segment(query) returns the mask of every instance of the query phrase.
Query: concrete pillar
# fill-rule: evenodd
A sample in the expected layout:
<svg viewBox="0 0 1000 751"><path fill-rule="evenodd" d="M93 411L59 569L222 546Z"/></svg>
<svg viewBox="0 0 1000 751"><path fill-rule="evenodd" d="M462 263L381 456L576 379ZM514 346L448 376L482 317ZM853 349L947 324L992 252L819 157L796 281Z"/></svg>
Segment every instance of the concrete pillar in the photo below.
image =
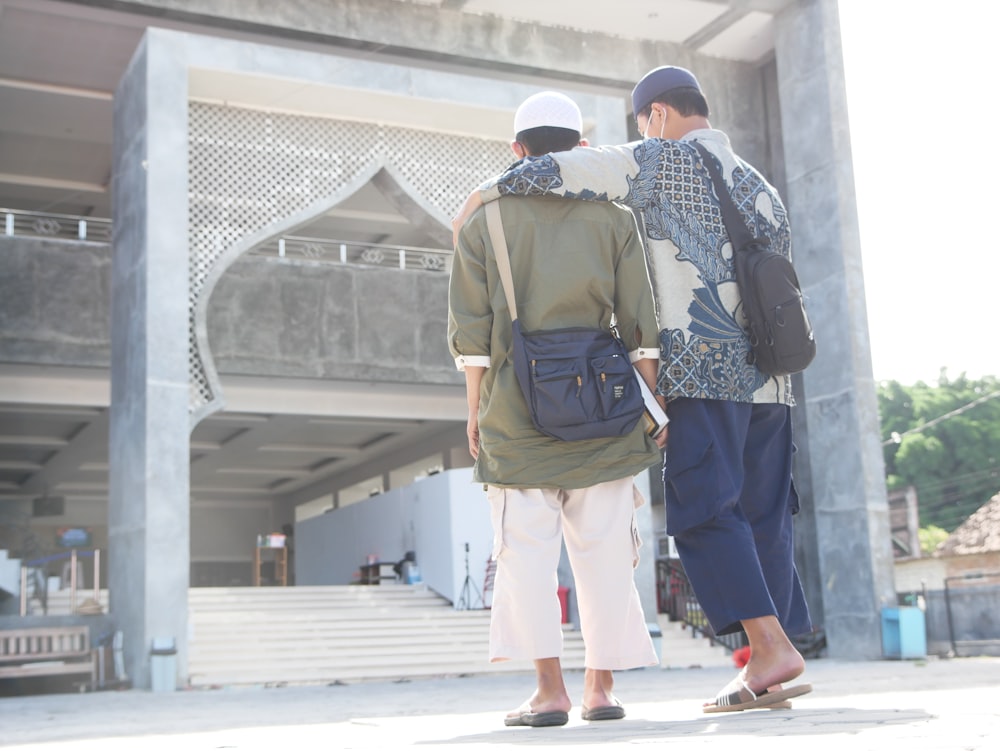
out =
<svg viewBox="0 0 1000 751"><path fill-rule="evenodd" d="M888 511L875 388L871 365L838 11L836 0L802 0L779 14L776 25L776 58L787 185L785 195L793 236L792 250L817 337L818 357L797 383L798 483L805 504L799 522L800 550L807 558L803 577L819 582L822 600L816 620L825 628L831 658L872 659L881 656L880 607L895 602Z"/></svg>
<svg viewBox="0 0 1000 751"><path fill-rule="evenodd" d="M172 638L177 646L178 685L186 684L189 563L189 451L188 302L187 71L172 59L169 40L150 30L140 44L115 94L113 195L115 222L112 269L110 442L109 449L109 581L111 612L123 633L126 671L137 688L150 688L150 649L153 638Z"/></svg>

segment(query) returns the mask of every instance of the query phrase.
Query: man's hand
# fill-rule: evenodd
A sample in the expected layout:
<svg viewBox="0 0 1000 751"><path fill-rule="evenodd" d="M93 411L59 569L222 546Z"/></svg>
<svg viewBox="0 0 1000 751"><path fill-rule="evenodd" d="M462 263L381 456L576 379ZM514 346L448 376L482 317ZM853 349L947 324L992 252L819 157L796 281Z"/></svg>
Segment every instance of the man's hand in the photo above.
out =
<svg viewBox="0 0 1000 751"><path fill-rule="evenodd" d="M666 425L654 439L658 447L662 450L666 447L667 441L668 439L669 425ZM654 397L657 401L662 409L666 412L666 399L663 395L654 393Z"/></svg>
<svg viewBox="0 0 1000 751"><path fill-rule="evenodd" d="M664 428L656 435L654 439L657 445L661 450L665 449L667 443L669 428L668 426L664 426Z"/></svg>
<svg viewBox="0 0 1000 751"><path fill-rule="evenodd" d="M469 196L452 219L453 237L453 247L457 247L459 234L462 227L470 216L483 204L480 194L478 190L474 190Z"/></svg>
<svg viewBox="0 0 1000 751"><path fill-rule="evenodd" d="M470 453L474 459L478 459L479 449L479 440L478 415L470 415L467 424L467 433L469 444L469 449Z"/></svg>
<svg viewBox="0 0 1000 751"><path fill-rule="evenodd" d="M486 368L482 366L465 365L464 371L466 386L468 410L467 433L470 453L474 459L478 458L480 443L478 420L481 384Z"/></svg>
<svg viewBox="0 0 1000 751"><path fill-rule="evenodd" d="M474 459L478 458L480 443L478 420L481 384L486 368L481 366L466 365L464 371L466 386L468 411L467 432L470 453Z"/></svg>

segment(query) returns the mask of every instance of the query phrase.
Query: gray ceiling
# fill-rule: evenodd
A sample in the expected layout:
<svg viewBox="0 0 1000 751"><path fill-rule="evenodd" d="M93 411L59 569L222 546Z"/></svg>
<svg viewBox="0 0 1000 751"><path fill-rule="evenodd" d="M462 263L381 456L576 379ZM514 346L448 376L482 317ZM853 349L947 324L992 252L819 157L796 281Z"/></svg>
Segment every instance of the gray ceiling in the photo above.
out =
<svg viewBox="0 0 1000 751"><path fill-rule="evenodd" d="M41 0L1 0L0 11L0 207L110 217L109 184L111 169L112 96L147 24L247 38L236 18L230 28L110 10L99 6L140 7L145 3L72 2L64 3ZM766 56L771 48L771 15L790 0L622 0L611 9L599 3L522 0L405 0L404 5L429 5L472 13L505 16L514 20L569 27L590 32L623 37L623 45L640 38L683 44L698 52L750 61ZM185 8L218 7L219 2L182 2ZM179 4L150 2L149 7Z"/></svg>
<svg viewBox="0 0 1000 751"><path fill-rule="evenodd" d="M180 3L163 0L144 2L52 2L48 0L0 0L0 208L110 218L113 92L147 24L317 49L316 40L303 41L287 35L277 40L249 33L239 19L199 18L198 8L236 7L216 0ZM296 503L317 495L332 478L360 480L386 466L417 462L432 449L464 443L464 425L449 414L447 422L424 417L399 419L371 418L233 411L207 418L192 434L192 495L196 502L281 497ZM620 38L625 45L640 39L673 42L692 52L751 62L766 58L772 49L772 16L792 0L625 0L612 4L526 0L400 0L402 6L437 6L442 12L499 15L516 22L567 27ZM62 404L52 400L45 406L0 395L0 498L25 500L48 494L67 498L82 513L94 503L97 515L107 494L107 411L99 398L81 407L71 396ZM395 209L377 189L365 188L310 230L320 236L335 233L338 238L416 244ZM162 13L173 5L185 8L185 13Z"/></svg>

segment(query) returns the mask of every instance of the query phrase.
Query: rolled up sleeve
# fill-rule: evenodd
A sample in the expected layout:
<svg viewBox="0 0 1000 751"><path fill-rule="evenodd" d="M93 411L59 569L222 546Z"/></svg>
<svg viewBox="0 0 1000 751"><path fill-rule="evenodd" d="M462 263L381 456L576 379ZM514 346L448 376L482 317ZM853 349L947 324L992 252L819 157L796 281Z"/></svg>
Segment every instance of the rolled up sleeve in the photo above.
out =
<svg viewBox="0 0 1000 751"><path fill-rule="evenodd" d="M449 302L448 345L458 370L463 371L467 366L491 367L490 347L493 313L488 292L484 245L481 234L474 229L477 223L482 221L482 209L474 215L460 233L455 253L449 284Z"/></svg>
<svg viewBox="0 0 1000 751"><path fill-rule="evenodd" d="M659 360L660 352L658 348L649 348L642 347L630 351L629 354L630 362L633 363L643 359L650 359Z"/></svg>
<svg viewBox="0 0 1000 751"><path fill-rule="evenodd" d="M464 355L459 355L455 357L456 370L464 371L467 366L489 368L491 364L491 358L488 356Z"/></svg>

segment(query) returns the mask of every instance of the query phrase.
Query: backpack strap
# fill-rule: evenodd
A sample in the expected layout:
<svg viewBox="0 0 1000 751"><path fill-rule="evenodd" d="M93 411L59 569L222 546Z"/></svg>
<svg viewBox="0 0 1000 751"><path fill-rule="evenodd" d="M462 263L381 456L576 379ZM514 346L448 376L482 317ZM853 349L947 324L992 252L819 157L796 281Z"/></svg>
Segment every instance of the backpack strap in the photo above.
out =
<svg viewBox="0 0 1000 751"><path fill-rule="evenodd" d="M512 321L517 320L517 312L508 250L504 232L498 200L487 202L485 208L488 228L496 259L502 285L508 304Z"/></svg>
<svg viewBox="0 0 1000 751"><path fill-rule="evenodd" d="M689 141L699 152L713 182L718 199L723 220L735 250L740 250L744 248L754 240L741 213L732 198L727 185L722 175L715 157L701 144L695 140Z"/></svg>

